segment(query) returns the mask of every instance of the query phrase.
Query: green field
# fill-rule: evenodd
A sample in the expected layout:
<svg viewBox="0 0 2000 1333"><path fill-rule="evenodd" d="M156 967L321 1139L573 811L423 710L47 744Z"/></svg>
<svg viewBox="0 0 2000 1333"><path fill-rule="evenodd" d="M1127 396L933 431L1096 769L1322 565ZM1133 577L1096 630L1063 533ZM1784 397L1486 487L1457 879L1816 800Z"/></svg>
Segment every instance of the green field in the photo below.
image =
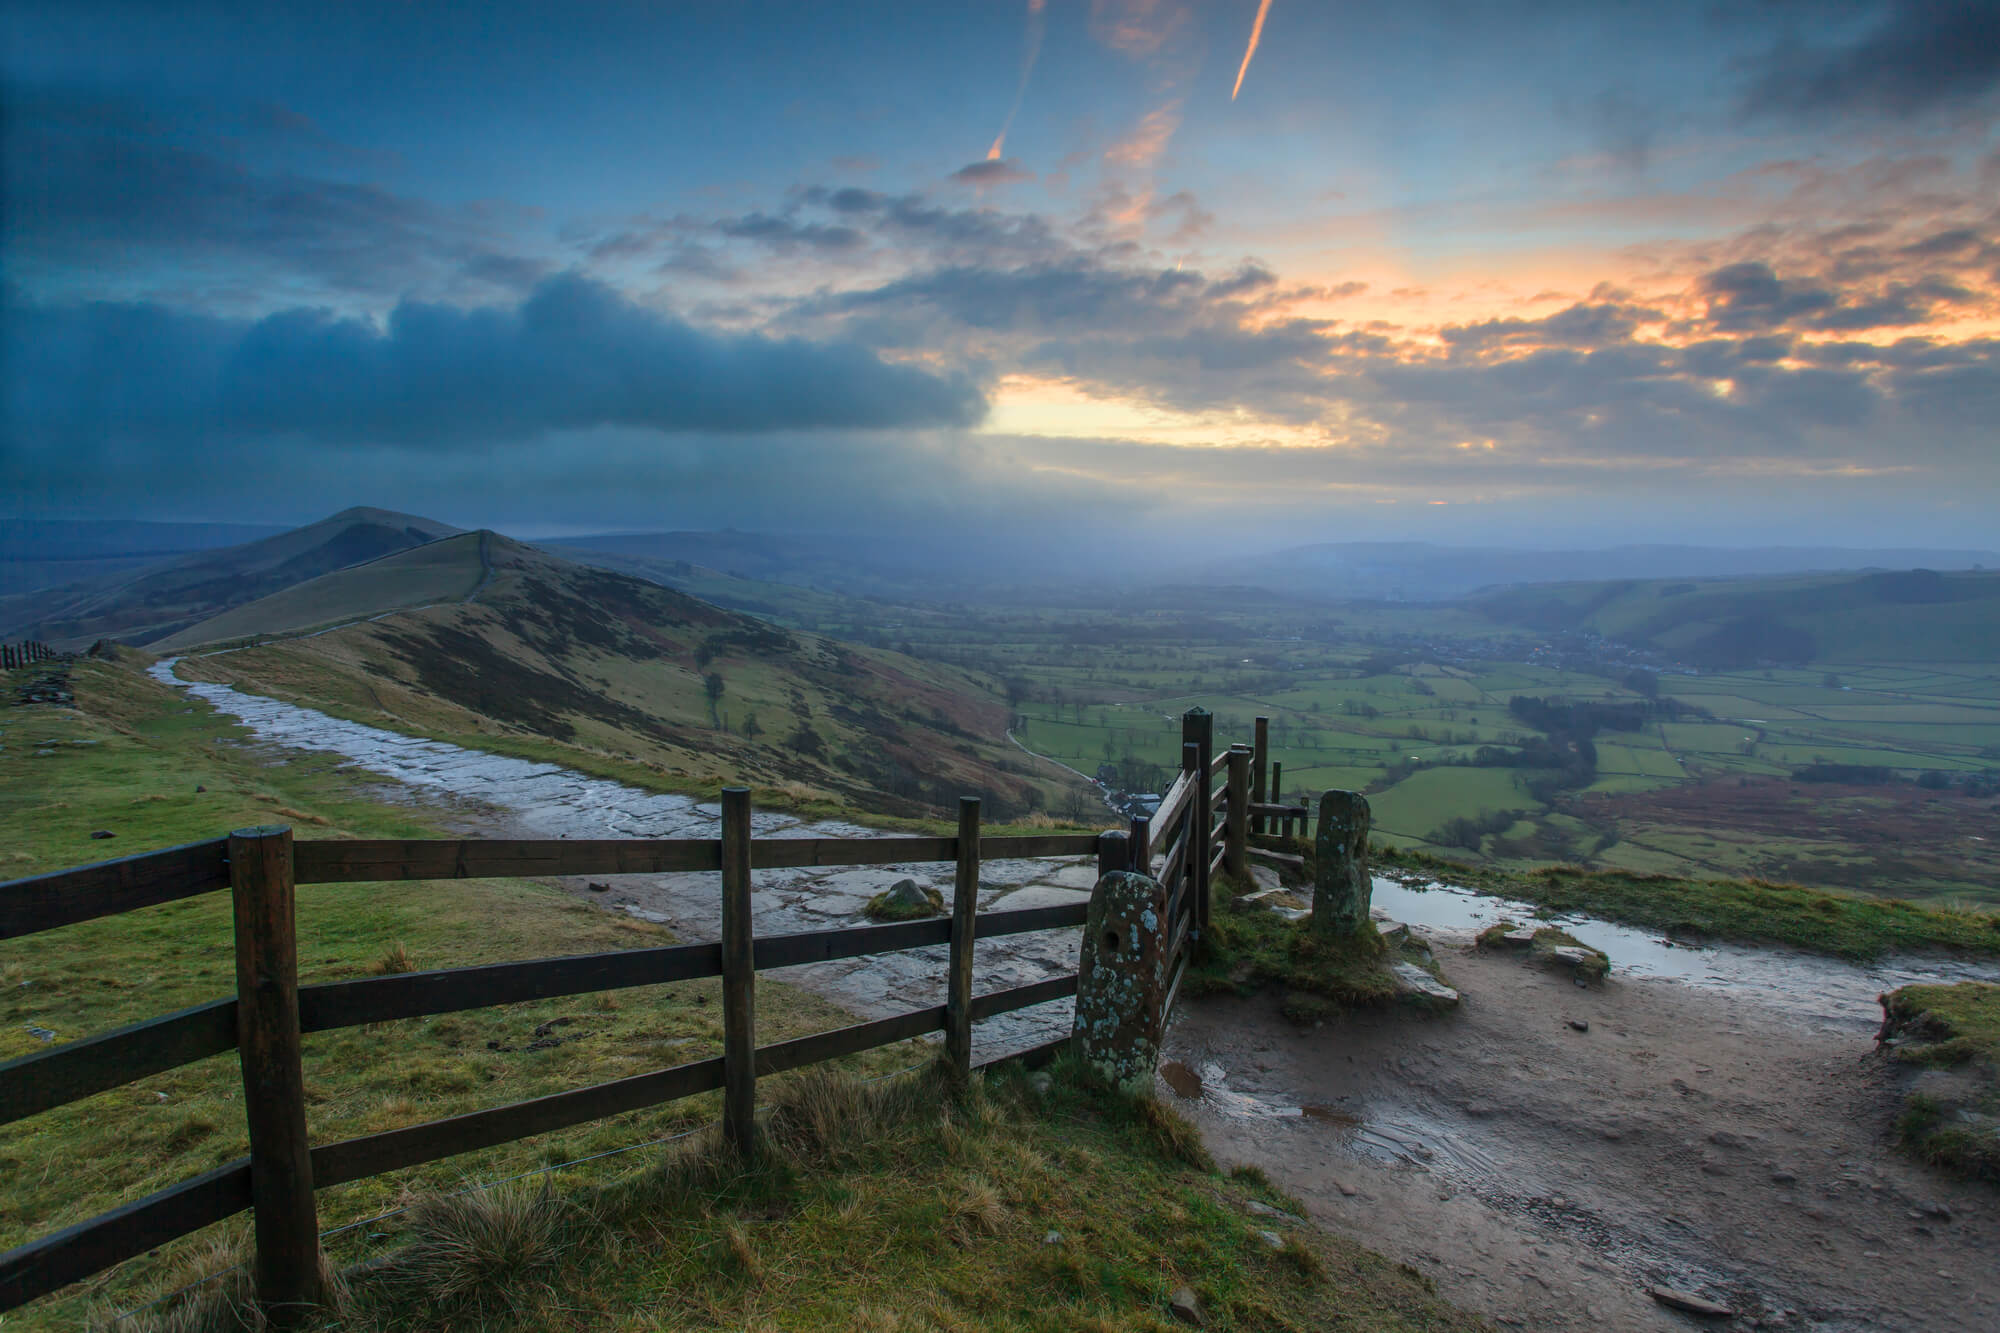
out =
<svg viewBox="0 0 2000 1333"><path fill-rule="evenodd" d="M1666 873L1768 876L1940 901L1958 898L2000 902L2000 822L1993 805L1957 787L1918 796L1917 777L1950 784L2000 775L2000 666L1948 659L1652 673L1636 681L1616 650L1552 651L1546 635L1475 620L1459 608L1368 606L1311 611L1251 604L1236 610L966 610L900 626L911 653L988 672L1008 683L1014 737L1031 749L1091 775L1110 765L1128 790L1159 791L1180 767L1180 713L1197 705L1214 713L1217 745L1250 740L1255 718L1267 717L1284 799L1303 802L1334 786L1368 792L1380 836L1409 847L1447 847L1509 866L1575 862ZM1678 717L1659 712L1637 731L1599 730L1588 781L1551 783L1546 769L1481 767L1481 746L1516 752L1543 735L1509 710L1515 695L1571 704L1640 707L1652 696L1685 706ZM1794 771L1827 764L1891 770L1894 815L1873 813L1871 789L1789 784Z"/></svg>

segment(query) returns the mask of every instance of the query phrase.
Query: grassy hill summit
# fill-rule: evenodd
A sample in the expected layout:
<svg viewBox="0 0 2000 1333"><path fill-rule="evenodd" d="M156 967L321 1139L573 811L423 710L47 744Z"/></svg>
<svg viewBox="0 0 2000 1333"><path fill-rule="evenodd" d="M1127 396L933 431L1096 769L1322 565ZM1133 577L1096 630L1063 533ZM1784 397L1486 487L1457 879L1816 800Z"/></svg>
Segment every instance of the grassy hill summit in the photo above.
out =
<svg viewBox="0 0 2000 1333"><path fill-rule="evenodd" d="M755 782L802 805L859 806L889 816L928 817L962 794L981 794L992 820L1020 819L1073 800L1079 789L1057 767L1035 761L1006 741L1008 707L998 683L979 673L788 629L654 583L570 561L492 532L460 534L301 583L160 639L162 649L248 645L183 661L179 671L413 734L560 762L668 789L703 790L725 779Z"/></svg>
<svg viewBox="0 0 2000 1333"><path fill-rule="evenodd" d="M381 509L355 507L313 524L251 542L188 555L134 571L0 599L0 637L41 639L57 646L82 647L99 638L111 638L136 646L147 646L218 614L314 578L458 534L462 530L433 520Z"/></svg>

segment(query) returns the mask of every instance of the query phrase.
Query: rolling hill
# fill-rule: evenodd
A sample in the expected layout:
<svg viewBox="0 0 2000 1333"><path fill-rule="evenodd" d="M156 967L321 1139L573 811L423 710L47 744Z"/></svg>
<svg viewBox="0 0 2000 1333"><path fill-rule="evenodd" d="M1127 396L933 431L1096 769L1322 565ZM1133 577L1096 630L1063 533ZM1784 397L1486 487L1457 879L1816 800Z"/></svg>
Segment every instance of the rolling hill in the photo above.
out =
<svg viewBox="0 0 2000 1333"><path fill-rule="evenodd" d="M89 581L196 552L240 544L280 534L288 529L277 525L96 520L46 520L0 519L0 597L19 595L47 587Z"/></svg>
<svg viewBox="0 0 2000 1333"><path fill-rule="evenodd" d="M1002 820L1067 803L1079 789L1064 774L1021 753L1005 739L1009 708L993 682L975 673L788 629L656 584L571 561L496 534L477 532L330 574L189 628L167 642L191 646L336 622L326 631L183 661L180 671L406 732L579 765L638 764L664 784L703 789L726 779L892 815L934 816L963 793L984 796L989 819ZM386 595L412 609L369 612ZM483 583L468 563L484 552Z"/></svg>
<svg viewBox="0 0 2000 1333"><path fill-rule="evenodd" d="M1654 580L1556 584L1498 589L1470 600L1471 608L1497 622L1545 633L1587 632L1653 649L1673 660L1703 668L1733 668L1765 664L1986 663L2000 660L2000 573L1915 570L1724 580Z"/></svg>
<svg viewBox="0 0 2000 1333"><path fill-rule="evenodd" d="M430 520L379 509L354 508L314 524L244 544L187 555L135 571L0 599L0 636L35 638L60 646L84 646L101 637L141 646L163 640L201 621L317 577L460 533L460 529Z"/></svg>
<svg viewBox="0 0 2000 1333"><path fill-rule="evenodd" d="M1500 585L1569 582L1586 576L1596 580L1710 579L1779 576L1814 572L1925 568L1959 569L2000 567L2000 555L1992 551L1786 547L1752 548L1636 545L1594 550L1543 550L1441 546L1426 543L1358 542L1303 546L1252 557L1228 559L1181 573L1180 580L1186 583L1255 585L1322 604L1364 600L1449 601Z"/></svg>
<svg viewBox="0 0 2000 1333"><path fill-rule="evenodd" d="M472 595L486 578L486 533L461 533L325 574L224 612L150 644L159 653L181 651L194 646L296 633L433 603L462 601Z"/></svg>

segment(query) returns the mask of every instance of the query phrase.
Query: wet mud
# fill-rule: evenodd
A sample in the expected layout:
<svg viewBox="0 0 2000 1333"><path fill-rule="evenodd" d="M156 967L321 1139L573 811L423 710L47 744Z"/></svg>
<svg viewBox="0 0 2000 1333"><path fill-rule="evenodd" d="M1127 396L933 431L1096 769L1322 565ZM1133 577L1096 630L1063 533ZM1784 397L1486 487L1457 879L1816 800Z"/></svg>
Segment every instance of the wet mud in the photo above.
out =
<svg viewBox="0 0 2000 1333"><path fill-rule="evenodd" d="M1160 1091L1194 1119L1220 1161L1258 1165L1323 1223L1431 1276L1445 1296L1511 1327L1565 1329L1991 1330L2000 1326L2000 1195L1988 1187L1955 1182L1896 1153L1888 1134L1902 1094L1895 1074L1873 1055L1874 995L1775 1002L1687 976L1615 978L1585 991L1563 976L1471 948L1467 933L1433 933L1445 971L1465 997L1461 1010L1438 1018L1367 1012L1302 1030L1283 1019L1273 998L1208 997L1182 1004L1167 1038ZM1668 1308L1650 1294L1654 1286L1701 1294L1735 1311L1731 1319L1699 1319Z"/></svg>

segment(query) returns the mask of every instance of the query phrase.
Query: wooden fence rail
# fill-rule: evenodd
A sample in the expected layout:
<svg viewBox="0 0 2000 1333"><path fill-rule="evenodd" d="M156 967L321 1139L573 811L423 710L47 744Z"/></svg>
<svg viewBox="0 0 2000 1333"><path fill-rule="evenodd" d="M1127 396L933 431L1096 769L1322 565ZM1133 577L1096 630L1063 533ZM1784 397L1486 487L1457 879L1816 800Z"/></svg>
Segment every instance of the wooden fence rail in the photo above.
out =
<svg viewBox="0 0 2000 1333"><path fill-rule="evenodd" d="M1100 840L1089 833L980 838L977 800L963 802L958 837L750 838L748 791L725 792L722 838L667 840L347 840L295 843L285 828L263 829L0 884L0 939L10 939L226 888L234 895L239 993L0 1064L0 1124L21 1119L234 1048L242 1062L251 1155L0 1255L0 1312L251 1207L256 1213L259 1301L279 1324L318 1298L316 1189L722 1088L729 1140L753 1148L755 1079L933 1032L946 1032L948 1060L961 1078L970 1073L972 1023L1076 993L1073 975L981 995L972 994L973 939L1081 926L1084 904L977 913L978 867L981 859L1086 855ZM317 1147L307 1141L299 1037L317 1031L487 1006L722 976L725 1053L712 1059ZM641 873L684 870L725 872L724 941L297 985L292 895L301 884L469 877ZM758 971L937 945L951 949L948 1004L759 1047L750 1020ZM889 864L944 860L958 865L950 917L756 938L750 924L747 872L759 868Z"/></svg>
<svg viewBox="0 0 2000 1333"><path fill-rule="evenodd" d="M1156 874L1167 894L1168 1004L1208 923L1211 881L1224 869L1244 870L1250 818L1304 816L1305 810L1261 801L1263 746L1213 750L1212 716L1197 708L1183 718L1183 769L1154 814L1117 833L981 837L978 800L963 800L956 837L752 837L748 789L725 789L719 838L582 840L293 840L290 828L269 827L0 884L0 941L224 889L232 893L238 993L0 1064L0 1124L22 1119L234 1048L241 1063L250 1155L0 1255L0 1313L247 1209L255 1209L257 1298L276 1326L297 1321L320 1297L316 1190L721 1088L725 1138L743 1152L754 1152L756 1079L939 1031L953 1077L970 1077L972 1023L1076 994L1075 974L975 996L972 966L975 940L1083 925L1086 904L978 913L979 866L983 860L1097 855L1099 867ZM710 1059L315 1147L308 1139L300 1037L313 1032L496 1005L714 977L723 978L723 1053ZM299 985L294 898L300 885L507 876L600 875L684 871L721 872L722 940ZM945 1004L760 1047L755 1041L754 986L760 971L940 945L949 949ZM750 917L750 873L756 869L913 863L953 862L953 899L948 917L756 938Z"/></svg>

